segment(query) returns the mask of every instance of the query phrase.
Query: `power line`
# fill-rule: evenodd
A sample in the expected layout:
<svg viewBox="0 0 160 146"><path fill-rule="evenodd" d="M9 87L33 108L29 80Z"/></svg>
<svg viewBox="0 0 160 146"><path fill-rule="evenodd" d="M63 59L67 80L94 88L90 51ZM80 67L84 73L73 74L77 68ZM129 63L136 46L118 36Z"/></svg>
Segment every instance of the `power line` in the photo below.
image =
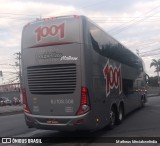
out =
<svg viewBox="0 0 160 146"><path fill-rule="evenodd" d="M127 28L139 22L141 22L142 20L145 20L146 18L143 18L141 20L135 21L135 20L137 20L137 18L136 19L134 19L128 22L128 23L131 23L128 27L125 22L125 25L122 24L121 26L118 27L110 30L108 32L111 32L117 30L119 31L113 35L120 33L120 32L122 32L123 30L126 30L126 28ZM158 6L154 8L142 15L142 16L138 17L139 18L142 17L143 15L148 15L148 13L149 13L160 7L160 6ZM147 18L153 16L153 14L151 16L146 16ZM120 28L121 26L124 26L124 27ZM133 22L132 24L131 22ZM120 29L118 29L119 27ZM135 22L134 22L135 21Z"/></svg>
<svg viewBox="0 0 160 146"><path fill-rule="evenodd" d="M117 21L124 22L122 21L129 23L128 21L130 20L131 21L130 19L134 19L132 18L137 19L142 19L145 17L143 16L144 17L141 16L139 17L95 17L97 18L93 17L90 17L90 19L96 21L101 21L99 22L103 21L101 22L110 21L114 21L119 22ZM155 21L160 20L160 16L153 16L152 18L148 18L147 22L148 20L151 21Z"/></svg>
<svg viewBox="0 0 160 146"><path fill-rule="evenodd" d="M21 20L33 20L37 18L38 17L19 17L15 16L17 17L11 16L0 16L0 19L8 19Z"/></svg>
<svg viewBox="0 0 160 146"><path fill-rule="evenodd" d="M0 15L0 19L4 19L3 18L7 19L20 20L24 20L22 21L29 20L33 20L37 18L40 18L42 16L38 15L24 14L20 13L22 14L14 13L5 13L1 12Z"/></svg>
<svg viewBox="0 0 160 146"><path fill-rule="evenodd" d="M134 47L137 46L139 47L141 44L141 46L150 44L159 42L160 40L160 39L155 39L151 40L145 40L145 42L138 42L140 43L133 42L135 43L129 46L134 46ZM126 44L127 46L127 43L123 43ZM149 43L149 41L150 41L150 42ZM137 45L135 45L135 44L136 44Z"/></svg>
<svg viewBox="0 0 160 146"><path fill-rule="evenodd" d="M6 19L19 20L20 22L20 20L24 21L29 20L35 20L37 18L4 18ZM1 20L1 16L0 18Z"/></svg>
<svg viewBox="0 0 160 146"><path fill-rule="evenodd" d="M156 56L160 54L160 51L159 53L153 54L151 54L141 55L141 57L147 57L152 56Z"/></svg>
<svg viewBox="0 0 160 146"><path fill-rule="evenodd" d="M135 48L144 49L149 48L155 46L160 44L158 44L156 43L159 43L160 39L154 39L150 40L146 39L147 40L143 40L142 42L137 41L140 43L134 42L133 44L123 43L127 46L129 47L127 48ZM156 44L154 44L155 42ZM149 41L150 41L150 42L149 43ZM150 45L151 44L153 45ZM147 47L147 45L148 45L148 46ZM158 47L159 47L160 46L158 46ZM148 49L148 51L149 51L149 50Z"/></svg>
<svg viewBox="0 0 160 146"><path fill-rule="evenodd" d="M6 13L0 12L0 15L10 15L23 16L32 16L36 17L37 16L41 16L39 15L34 15L28 14L24 14L20 13L22 14L18 13Z"/></svg>
<svg viewBox="0 0 160 146"><path fill-rule="evenodd" d="M151 14L153 15L150 15L144 18L133 23L128 26L124 27L118 31L119 32L112 34L115 35L116 35L123 31L136 24L142 22L146 19L153 16L154 15L156 14Z"/></svg>
<svg viewBox="0 0 160 146"><path fill-rule="evenodd" d="M150 50L148 51L139 53L142 54L149 53L155 51L160 51L160 48L156 49Z"/></svg>
<svg viewBox="0 0 160 146"><path fill-rule="evenodd" d="M158 55L159 57L160 52L158 51L154 52L154 51L150 52L147 53L146 51L146 53L139 56L143 57L154 56Z"/></svg>
<svg viewBox="0 0 160 146"><path fill-rule="evenodd" d="M93 22L100 23L117 23L115 24L120 23L127 23L129 21L101 21L97 20L99 21L95 21ZM153 22L157 22L157 20L153 21L149 21L147 20L142 22L150 23ZM159 19L158 21L160 21Z"/></svg>
<svg viewBox="0 0 160 146"><path fill-rule="evenodd" d="M142 50L150 51L150 49L153 49L159 47L159 44L154 44L156 45L148 46L142 46L144 47L140 46L139 48Z"/></svg>
<svg viewBox="0 0 160 146"><path fill-rule="evenodd" d="M154 42L145 43L137 45L135 46L144 46L152 44L152 46L155 45L157 45L158 42L159 43L158 41L152 41ZM156 44L155 44L155 43L156 43Z"/></svg>
<svg viewBox="0 0 160 146"><path fill-rule="evenodd" d="M152 43L147 43L149 44L145 43L147 44L137 45L130 47L128 48L137 48L141 49L152 48L158 46L158 48L160 44L157 42L154 43L156 44ZM152 45L151 46L151 44L152 44Z"/></svg>

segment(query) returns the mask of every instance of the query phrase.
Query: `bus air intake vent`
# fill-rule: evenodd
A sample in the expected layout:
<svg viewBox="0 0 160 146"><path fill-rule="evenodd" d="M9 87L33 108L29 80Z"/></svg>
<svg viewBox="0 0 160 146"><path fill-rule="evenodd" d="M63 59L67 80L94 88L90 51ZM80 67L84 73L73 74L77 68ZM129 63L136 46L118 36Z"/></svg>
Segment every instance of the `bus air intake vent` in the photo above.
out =
<svg viewBox="0 0 160 146"><path fill-rule="evenodd" d="M32 94L70 94L74 92L76 85L76 65L74 64L58 64L54 65L50 65L32 66L27 68L28 81L29 89Z"/></svg>

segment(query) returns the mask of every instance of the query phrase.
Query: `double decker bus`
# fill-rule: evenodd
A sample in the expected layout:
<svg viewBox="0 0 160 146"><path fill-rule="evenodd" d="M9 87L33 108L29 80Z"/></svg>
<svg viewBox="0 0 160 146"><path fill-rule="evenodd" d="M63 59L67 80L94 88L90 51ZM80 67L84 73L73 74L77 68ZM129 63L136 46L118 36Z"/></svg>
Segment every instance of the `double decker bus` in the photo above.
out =
<svg viewBox="0 0 160 146"><path fill-rule="evenodd" d="M77 130L95 130L100 129L109 125L112 129L116 123L117 124L122 122L124 116L128 113L139 107L143 107L146 102L146 74L142 59L105 32L104 30L84 16L71 15L73 16L66 16L51 18L37 20L24 26L22 34L22 83L23 87L22 89L24 108L25 120L28 127L35 127L39 129L44 129L64 131Z"/></svg>

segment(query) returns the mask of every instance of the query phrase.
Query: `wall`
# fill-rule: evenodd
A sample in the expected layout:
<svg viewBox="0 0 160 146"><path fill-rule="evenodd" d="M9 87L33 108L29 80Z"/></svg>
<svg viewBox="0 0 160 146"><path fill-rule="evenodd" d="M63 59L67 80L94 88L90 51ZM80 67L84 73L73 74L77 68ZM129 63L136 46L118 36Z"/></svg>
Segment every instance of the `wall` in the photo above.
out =
<svg viewBox="0 0 160 146"><path fill-rule="evenodd" d="M20 95L20 92L18 91L11 91L9 92L2 92L0 93L0 97L6 97L12 100L14 96L15 97L18 97L19 99Z"/></svg>
<svg viewBox="0 0 160 146"><path fill-rule="evenodd" d="M147 92L149 94L159 94L160 92L160 87L148 87Z"/></svg>

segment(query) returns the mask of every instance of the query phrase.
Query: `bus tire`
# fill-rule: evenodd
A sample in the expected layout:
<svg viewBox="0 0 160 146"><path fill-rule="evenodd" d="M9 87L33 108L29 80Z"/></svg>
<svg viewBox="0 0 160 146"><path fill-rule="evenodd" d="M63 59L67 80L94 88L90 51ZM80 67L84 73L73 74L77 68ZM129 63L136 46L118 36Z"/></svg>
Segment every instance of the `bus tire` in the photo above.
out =
<svg viewBox="0 0 160 146"><path fill-rule="evenodd" d="M110 121L109 122L109 126L108 124L109 128L109 129L113 129L115 125L116 121L116 109L114 107L113 105L110 111L110 115L109 119Z"/></svg>
<svg viewBox="0 0 160 146"><path fill-rule="evenodd" d="M116 124L118 124L118 125L122 123L124 116L124 108L122 104L119 106L119 108L116 115Z"/></svg>
<svg viewBox="0 0 160 146"><path fill-rule="evenodd" d="M145 105L145 96L142 96L141 99L141 107L142 109Z"/></svg>

